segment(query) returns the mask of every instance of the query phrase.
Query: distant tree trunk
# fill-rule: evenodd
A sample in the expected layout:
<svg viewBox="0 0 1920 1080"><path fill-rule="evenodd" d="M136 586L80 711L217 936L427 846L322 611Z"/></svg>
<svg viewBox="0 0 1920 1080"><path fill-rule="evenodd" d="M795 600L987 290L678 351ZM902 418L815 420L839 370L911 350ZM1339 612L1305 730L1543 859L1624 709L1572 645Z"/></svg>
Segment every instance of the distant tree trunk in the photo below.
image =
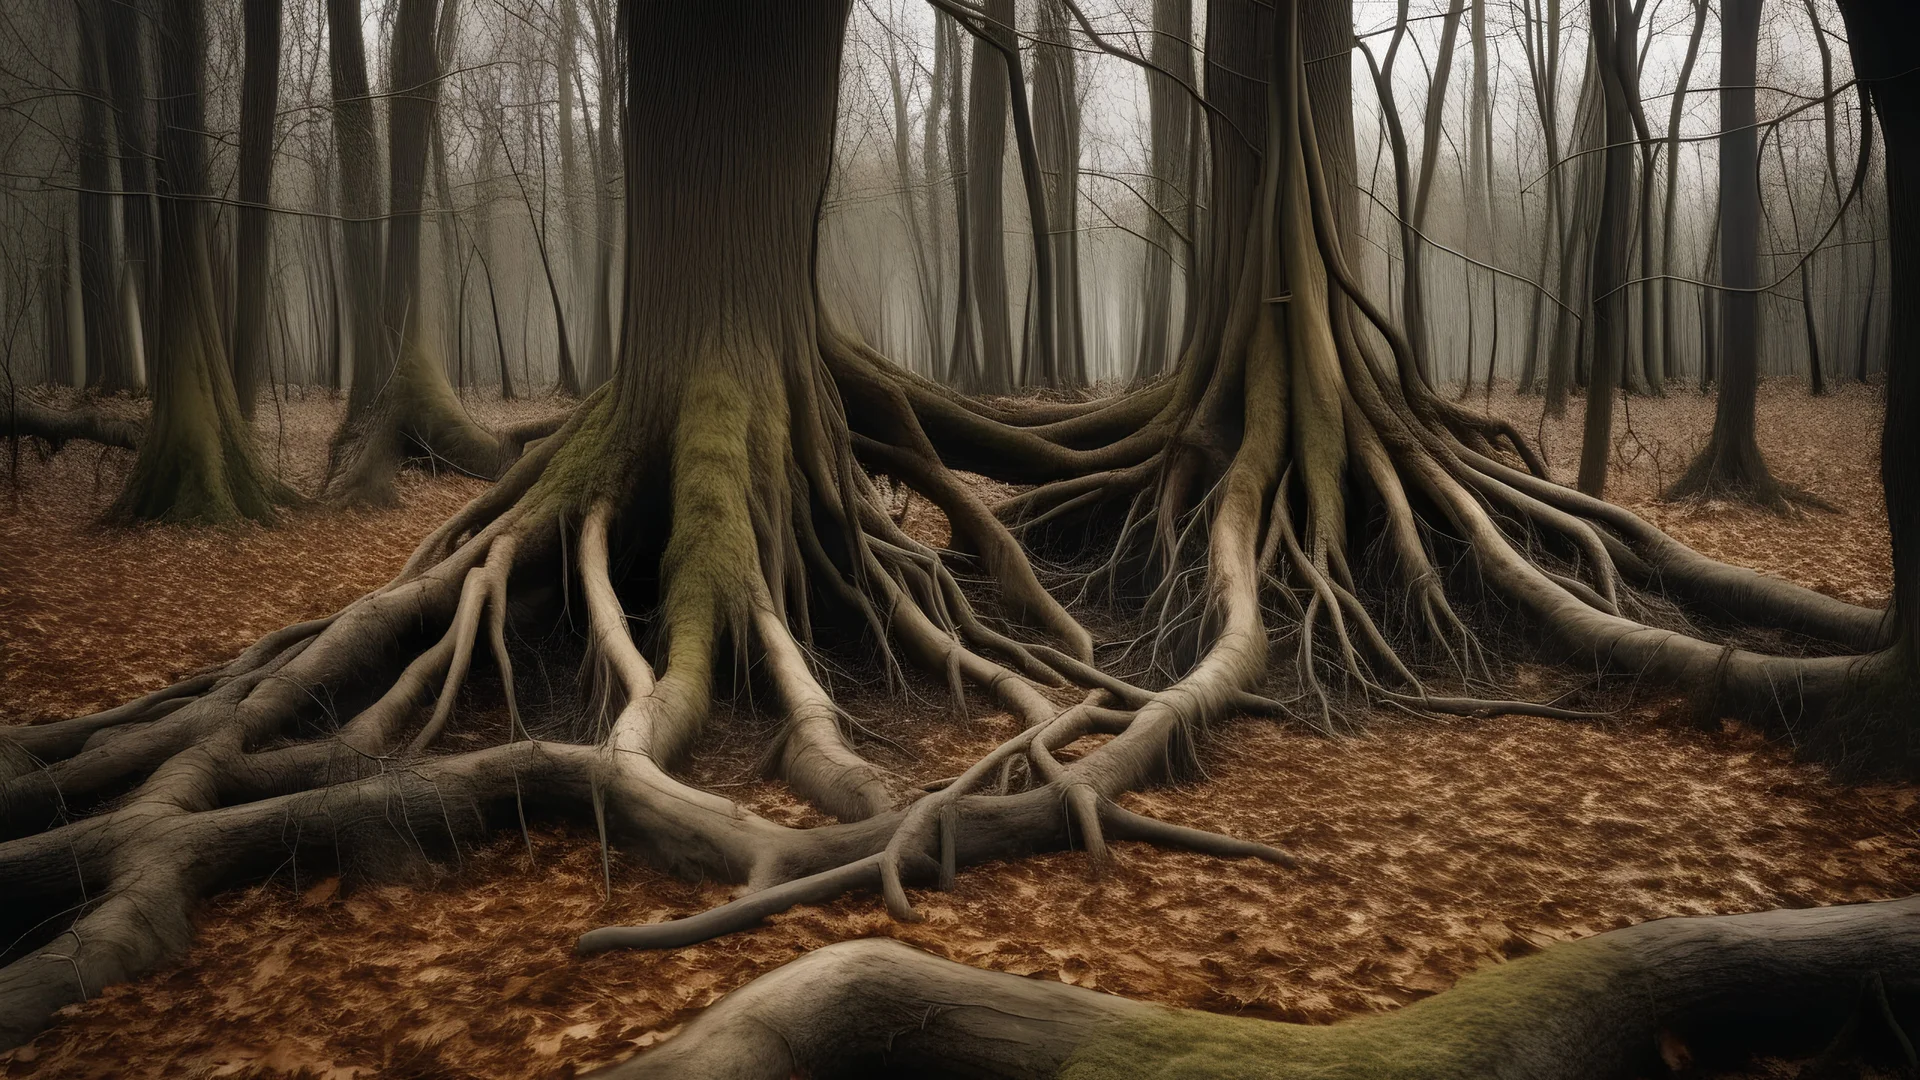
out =
<svg viewBox="0 0 1920 1080"><path fill-rule="evenodd" d="M1445 103L1464 0L1449 0L1435 57L1422 124L1423 145L1412 211L1412 230L1403 234L1412 244L1405 249L1404 286L1407 293L1408 327L1420 360L1421 372L1431 383L1437 376L1431 342L1432 328L1428 324L1425 273L1425 243L1422 238L1428 228L1428 211L1445 125ZM1407 6L1403 2L1399 15L1404 23Z"/></svg>
<svg viewBox="0 0 1920 1080"><path fill-rule="evenodd" d="M1604 139L1604 104L1598 65L1590 52L1575 115L1574 130L1568 150L1576 156L1561 167L1573 174L1560 196L1565 214L1560 220L1560 249L1558 294L1564 298L1591 295L1587 286L1605 170L1593 167L1590 160ZM1563 416L1570 391L1583 380L1580 364L1591 328L1564 307L1556 311L1555 328L1549 353L1544 394L1546 412L1552 416Z"/></svg>
<svg viewBox="0 0 1920 1080"><path fill-rule="evenodd" d="M1720 353L1718 348L1720 323L1719 291L1709 286L1699 290L1702 349L1700 388L1701 393L1707 393L1716 381ZM1701 282L1713 282L1718 265L1721 210L1719 188L1714 188L1714 208L1700 275Z"/></svg>
<svg viewBox="0 0 1920 1080"><path fill-rule="evenodd" d="M155 11L158 64L160 269L154 306L156 322L150 355L154 401L151 426L123 490L109 514L113 519L220 522L243 518L271 520L276 504L292 499L292 493L270 475L255 458L248 425L239 410L221 338L214 301L205 198L208 192L203 80L206 33L203 0L160 0Z"/></svg>
<svg viewBox="0 0 1920 1080"><path fill-rule="evenodd" d="M1588 382L1581 457L1577 485L1580 491L1599 497L1604 491L1612 449L1611 428L1613 401L1628 348L1629 298L1622 286L1628 265L1628 231L1633 201L1633 129L1626 83L1635 63L1633 38L1622 32L1633 24L1625 0L1590 0L1592 44L1601 81L1604 119L1604 177L1590 282L1590 309L1594 319L1592 377Z"/></svg>
<svg viewBox="0 0 1920 1080"><path fill-rule="evenodd" d="M596 210L597 241L595 249L592 320L589 329L591 349L611 379L619 360L615 345L613 282L614 253L621 243L621 163L625 153L625 114L622 105L626 76L626 51L618 46L612 14L604 0L589 0L601 73L598 83L600 126L595 144Z"/></svg>
<svg viewBox="0 0 1920 1080"><path fill-rule="evenodd" d="M1837 214L1844 198L1838 161L1836 99L1833 77L1832 51L1822 26L1817 4L1812 0L1806 0L1805 6L1821 58L1825 160L1827 167L1827 189L1832 195ZM1829 307L1840 316L1838 325L1845 328L1852 301L1853 268L1854 262L1851 245L1850 214L1842 213L1839 222L1839 248L1841 255L1842 283L1839 300ZM1816 355L1810 375L1814 394L1825 393L1825 380ZM1803 298L1810 295L1809 276L1810 255L1801 265ZM1807 311L1809 341L1817 347L1817 324L1810 306ZM1840 361L1835 357L1836 368Z"/></svg>
<svg viewBox="0 0 1920 1080"><path fill-rule="evenodd" d="M1719 139L1720 207L1719 246L1722 284L1719 380L1715 422L1707 445L1669 492L1669 497L1702 496L1736 498L1777 507L1810 499L1781 485L1771 476L1757 445L1755 425L1758 359L1758 241L1760 218L1758 145L1755 124L1755 85L1761 0L1722 0L1721 135Z"/></svg>
<svg viewBox="0 0 1920 1080"><path fill-rule="evenodd" d="M1014 387L1014 372L1003 218L1003 173L1010 76L1000 48L976 36L972 48L968 137L970 160L967 179L973 300L978 310L977 365L966 374L961 386L974 392L1006 393ZM1015 14L1013 0L986 0L983 8L992 24L985 32L1003 37L1002 45L1011 46L1012 34L998 27L1012 27Z"/></svg>
<svg viewBox="0 0 1920 1080"><path fill-rule="evenodd" d="M1920 365L1913 359L1920 354L1920 88L1912 77L1912 14L1903 4L1865 0L1841 0L1854 70L1882 124L1891 275L1887 354L1886 408L1881 440L1881 470L1893 557L1894 595L1889 609L1905 648L1906 671L1915 673L1920 647ZM1862 111L1863 139L1870 121Z"/></svg>
<svg viewBox="0 0 1920 1080"><path fill-rule="evenodd" d="M270 202L274 152L274 134L279 92L281 40L281 0L249 0L243 6L245 61L241 97L238 178L239 198L236 273L237 295L231 361L236 398L242 416L252 418L259 371L268 367L267 324L271 277L269 268L272 220L265 206Z"/></svg>
<svg viewBox="0 0 1920 1080"><path fill-rule="evenodd" d="M1632 127L1632 134L1639 144L1640 171L1637 204L1638 222L1639 276L1648 277L1654 273L1653 250L1653 202L1656 173L1656 148L1643 107L1640 82L1641 56L1637 54L1640 29L1640 14L1646 0L1620 3L1615 23L1615 35L1620 41L1621 82ZM1634 287L1640 313L1638 362L1623 353L1623 367L1629 389L1637 393L1664 393L1664 363L1659 348L1657 309L1658 292L1649 281Z"/></svg>
<svg viewBox="0 0 1920 1080"><path fill-rule="evenodd" d="M922 316L921 329L925 336L925 350L916 350L916 355L924 358L920 366L930 373L935 365L932 358L940 343L938 332L939 302L934 290L927 243L923 231L915 191L923 186L931 193L933 183L931 168L927 169L924 186L915 182L908 129L908 112L906 88L903 83L894 39L889 35L888 71L893 111L893 149L903 214L908 227Z"/></svg>
<svg viewBox="0 0 1920 1080"><path fill-rule="evenodd" d="M1559 106L1561 0L1547 0L1544 20L1531 0L1523 5L1522 40L1546 157L1546 207L1543 214L1538 279L1544 283L1549 265L1559 265L1560 270L1556 293L1564 302L1571 300L1564 261L1565 248L1572 243L1566 175L1561 158ZM1546 336L1551 349L1557 343L1566 315L1558 306L1549 314L1536 291L1530 314L1528 349L1524 357L1519 383L1521 393L1531 393L1539 388L1539 360L1544 315L1553 318L1554 331ZM1564 409L1564 392L1558 400L1549 394L1547 408L1557 414ZM1562 245L1563 261L1559 264L1551 262L1556 240Z"/></svg>
<svg viewBox="0 0 1920 1080"><path fill-rule="evenodd" d="M1872 237L1869 247L1869 272L1864 309L1859 324L1855 375L1858 382L1866 383L1870 372L1870 334L1878 284L1879 242L1877 237Z"/></svg>
<svg viewBox="0 0 1920 1080"><path fill-rule="evenodd" d="M1489 262L1495 246L1491 242L1492 213L1489 200L1492 186L1491 112L1486 25L1486 0L1473 0L1471 11L1471 39L1473 62L1469 116L1468 157L1464 187L1466 202L1466 248L1468 255ZM1470 340L1462 395L1472 387L1474 371L1474 349ZM1493 338L1496 350L1498 337L1497 306L1498 276L1489 279L1496 310ZM1470 339L1473 335L1473 289L1470 277L1467 289ZM1496 356L1490 353L1488 390L1491 391L1491 372Z"/></svg>
<svg viewBox="0 0 1920 1080"><path fill-rule="evenodd" d="M1822 396L1826 391L1818 330L1811 290L1809 269L1812 261L1810 257L1797 258L1800 283L1803 324L1807 354L1809 387L1811 395ZM1782 140L1775 138L1773 142L1783 182L1783 188L1789 211L1791 248L1796 249L1804 243L1793 192L1792 177L1788 170Z"/></svg>
<svg viewBox="0 0 1920 1080"><path fill-rule="evenodd" d="M79 264L86 356L86 382L109 391L132 389L137 384L129 351L120 292L116 281L113 222L113 173L110 165L109 100L101 43L104 27L94 0L82 0L76 5L81 124L77 147L79 190L76 196Z"/></svg>
<svg viewBox="0 0 1920 1080"><path fill-rule="evenodd" d="M958 22L948 15L936 15L938 28L947 38L950 58L949 85L948 157L954 172L954 207L956 227L956 273L957 291L954 335L946 373L947 381L960 386L970 386L978 379L979 347L976 331L977 311L972 272L972 229L970 207L972 201L971 158L968 144L971 123L969 95L963 92L963 75Z"/></svg>
<svg viewBox="0 0 1920 1080"><path fill-rule="evenodd" d="M389 132L389 208L381 303L381 355L392 358L363 413L350 416L334 440L327 485L331 495L350 502L391 503L393 477L407 456L419 454L444 467L491 479L512 462L527 439L545 433L537 424L498 436L480 427L462 408L448 380L443 357L427 344L434 338L423 325L420 290L423 205L431 127L439 86L436 50L436 0L400 0L392 36ZM356 370L355 395L363 389Z"/></svg>
<svg viewBox="0 0 1920 1080"><path fill-rule="evenodd" d="M121 203L123 241L129 270L125 280L126 328L130 346L136 341L142 348L129 350L130 363L138 353L150 351L155 333L153 308L157 266L152 170L153 145L143 41L147 31L147 20L139 17L134 4L117 0L100 0L100 16L104 31L101 39L115 115L121 190L127 192ZM152 381L149 361L148 382Z"/></svg>
<svg viewBox="0 0 1920 1080"><path fill-rule="evenodd" d="M1173 257L1174 231L1162 218L1175 212L1177 199L1193 203L1192 178L1187 172L1188 148L1193 136L1190 124L1191 106L1185 89L1166 75L1148 71L1150 170L1153 178L1148 192L1156 212L1148 215L1143 280L1141 339L1135 356L1134 379L1147 379L1168 369L1173 316ZM1192 83L1192 0L1154 0L1152 45L1148 57L1158 67ZM1188 292L1195 290L1192 272L1195 254L1190 242L1187 249ZM1349 193L1346 184L1334 185L1343 194Z"/></svg>
<svg viewBox="0 0 1920 1080"><path fill-rule="evenodd" d="M924 232L929 244L928 256L933 300L927 360L929 377L939 381L946 378L944 351L947 344L939 330L945 318L946 290L944 238L941 223L946 219L941 206L941 194L946 175L953 166L943 158L940 131L941 117L947 106L950 67L957 62L952 55L947 16L936 14L933 69L931 73L928 105L924 113L921 146L922 165L926 179L926 223Z"/></svg>
<svg viewBox="0 0 1920 1080"><path fill-rule="evenodd" d="M1041 4L1033 73L1034 137L1043 181L1045 220L1050 234L1044 239L1051 271L1051 290L1037 299L1042 315L1050 315L1053 339L1026 355L1027 383L1049 386L1081 386L1087 382L1084 341L1081 335L1077 229L1080 123L1074 54L1068 46L1067 14L1060 0L1046 0Z"/></svg>
<svg viewBox="0 0 1920 1080"><path fill-rule="evenodd" d="M1694 20L1686 52L1670 104L1665 142L1665 156L1667 167L1663 214L1661 219L1662 245L1660 272L1665 278L1661 283L1661 314L1663 375L1669 378L1678 374L1680 350L1677 311L1674 253L1675 215L1680 143L1680 130L1686 98L1710 6L1707 0L1694 0Z"/></svg>
<svg viewBox="0 0 1920 1080"><path fill-rule="evenodd" d="M348 410L349 421L359 421L371 408L392 362L382 347L379 310L381 245L377 178L380 174L372 101L366 72L360 0L328 0L328 30L334 140L339 164L346 308L351 376Z"/></svg>
<svg viewBox="0 0 1920 1080"><path fill-rule="evenodd" d="M448 166L444 115L437 102L430 123L431 158L436 197L436 232L440 242L443 281L453 306L451 325L444 333L460 360L459 386L464 392L469 382L464 362L465 346L467 285L466 260L460 259L459 226ZM446 0L441 12L436 38L436 51L440 71L448 70L453 58L458 32L459 0Z"/></svg>

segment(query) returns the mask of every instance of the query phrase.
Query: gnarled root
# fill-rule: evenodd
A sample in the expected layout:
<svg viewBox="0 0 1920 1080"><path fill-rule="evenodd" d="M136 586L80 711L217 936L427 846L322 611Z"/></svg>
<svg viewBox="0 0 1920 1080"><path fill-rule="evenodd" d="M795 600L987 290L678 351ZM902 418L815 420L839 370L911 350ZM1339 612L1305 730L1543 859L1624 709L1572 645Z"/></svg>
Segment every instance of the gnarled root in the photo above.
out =
<svg viewBox="0 0 1920 1080"><path fill-rule="evenodd" d="M883 938L850 941L816 950L727 995L660 1047L592 1075L614 1080L660 1077L750 1080L855 1075L879 1065L914 1075L1093 1080L1179 1076L1307 1078L1546 1076L1608 1078L1646 1065L1657 1045L1681 1046L1706 1031L1741 1050L1816 1050L1840 1030L1862 986L1877 981L1897 1017L1920 1005L1920 897L1882 903L1655 921L1572 942L1473 974L1448 991L1393 1012L1329 1025L1299 1025L1163 1008L1072 986L967 967Z"/></svg>

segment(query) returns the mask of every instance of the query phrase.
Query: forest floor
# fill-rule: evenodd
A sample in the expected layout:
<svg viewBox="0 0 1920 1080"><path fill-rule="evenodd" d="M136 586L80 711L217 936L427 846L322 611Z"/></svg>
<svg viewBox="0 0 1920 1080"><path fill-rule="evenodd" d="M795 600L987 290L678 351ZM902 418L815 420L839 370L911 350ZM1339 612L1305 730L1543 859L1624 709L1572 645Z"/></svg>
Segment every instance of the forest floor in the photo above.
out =
<svg viewBox="0 0 1920 1080"><path fill-rule="evenodd" d="M817 945L888 934L962 962L1178 1005L1313 1023L1398 1006L1538 946L1658 917L1883 899L1920 892L1920 788L1846 785L1735 726L1701 731L1675 699L1640 700L1602 725L1505 718L1444 723L1376 715L1361 735L1330 740L1268 721L1237 720L1203 752L1206 780L1128 797L1137 810L1286 847L1306 860L1299 871L1120 844L1115 868L1096 878L1080 853L1056 853L964 871L952 892L914 892L925 923L894 924L873 895L797 909L749 932L681 950L574 958L571 945L585 929L686 915L727 899L724 886L682 882L615 856L609 897L595 838L554 828L503 837L432 879L357 888L295 875L212 899L201 912L197 944L182 961L68 1009L57 1027L0 1059L2 1076L559 1077L650 1045L723 993ZM0 719L31 720L103 708L231 655L265 631L331 611L390 577L419 538L482 487L470 478L409 475L398 508L371 511L295 510L278 529L103 531L93 523L115 493L132 455L78 444L47 461L23 452L15 485L0 468ZM1788 383L1762 388L1760 438L1776 473L1839 506L1839 513L1786 516L1716 504L1662 506L1653 497L1711 428L1712 401L1689 392L1630 404L1609 493L1704 552L1858 602L1883 605L1892 585L1877 474L1878 391L1854 386L1821 400ZM853 712L900 749L874 748L880 761L922 780L950 774L1014 730L1005 715L956 724L935 710L855 698ZM786 821L813 817L753 772L766 718L722 713L710 727L694 779ZM311 491L340 405L319 395L261 411L269 457ZM1580 412L1541 424L1539 400L1499 391L1490 405L1541 435L1557 476L1575 466ZM493 422L550 405L474 404Z"/></svg>

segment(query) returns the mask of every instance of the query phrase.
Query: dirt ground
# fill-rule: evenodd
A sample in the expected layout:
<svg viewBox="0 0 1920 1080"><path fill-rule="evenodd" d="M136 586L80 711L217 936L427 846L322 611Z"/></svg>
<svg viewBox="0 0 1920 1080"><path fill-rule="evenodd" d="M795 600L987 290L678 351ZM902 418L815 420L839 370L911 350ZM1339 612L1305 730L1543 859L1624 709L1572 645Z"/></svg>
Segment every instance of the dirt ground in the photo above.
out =
<svg viewBox="0 0 1920 1080"><path fill-rule="evenodd" d="M926 923L893 924L872 895L791 911L750 932L682 950L572 958L572 941L587 928L684 916L726 899L724 886L677 881L615 857L609 895L594 839L549 828L502 838L434 879L342 891L338 880L296 874L209 901L195 948L181 962L68 1009L57 1027L0 1060L4 1076L510 1077L568 1075L666 1037L695 1009L809 948L850 937L890 935L963 962L1179 1005L1315 1023L1398 1005L1445 988L1467 972L1550 943L1657 917L1888 898L1920 891L1920 788L1844 786L1739 729L1703 732L1672 722L1657 701L1598 726L1509 718L1443 724L1379 718L1364 736L1328 740L1259 720L1231 723L1205 750L1206 782L1129 797L1136 810L1282 845L1306 860L1298 871L1118 844L1118 866L1099 877L1073 852L966 870L951 893L916 892ZM229 656L264 631L335 609L398 570L413 542L481 487L467 478L410 476L391 511L294 510L278 529L102 531L91 523L114 493L131 455L78 444L48 461L23 453L17 486L0 490L0 719L29 720L97 709ZM1857 386L1818 401L1789 385L1767 385L1761 397L1761 442L1779 474L1840 506L1840 513L1786 517L1719 505L1664 507L1651 498L1711 426L1711 401L1688 393L1633 403L1612 494L1704 551L1862 603L1883 603L1891 585L1877 479L1878 394ZM861 719L903 746L876 756L917 780L946 775L1013 730L1005 716L955 724L940 710L861 702ZM692 777L783 818L802 811L751 773L758 719L719 716ZM317 396L263 417L263 435L294 480L311 489L340 406ZM1580 414L1539 425L1539 401L1497 392L1491 404L1542 435L1556 473L1574 467ZM491 421L545 406L494 404L474 408Z"/></svg>

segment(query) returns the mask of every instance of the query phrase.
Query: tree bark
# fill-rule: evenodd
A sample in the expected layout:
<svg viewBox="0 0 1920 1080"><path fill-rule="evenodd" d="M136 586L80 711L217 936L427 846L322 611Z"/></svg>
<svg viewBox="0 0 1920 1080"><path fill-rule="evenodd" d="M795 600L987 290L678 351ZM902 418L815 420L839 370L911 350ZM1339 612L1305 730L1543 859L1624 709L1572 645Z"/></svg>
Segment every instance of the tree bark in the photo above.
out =
<svg viewBox="0 0 1920 1080"><path fill-rule="evenodd" d="M1582 448L1577 485L1580 491L1597 497L1604 491L1612 447L1611 439L1613 399L1629 344L1629 303L1623 284L1628 264L1628 233L1633 194L1633 130L1625 78L1634 64L1633 39L1620 31L1631 26L1625 0L1592 0L1590 7L1592 42L1601 79L1605 122L1604 183L1590 279L1591 299L1588 306L1594 317L1593 375L1587 389Z"/></svg>
<svg viewBox="0 0 1920 1080"><path fill-rule="evenodd" d="M154 307L156 322L150 355L154 407L149 434L110 516L121 521L147 520L221 522L242 518L271 521L276 505L292 500L292 493L266 471L254 455L250 430L238 407L218 321L208 247L204 90L205 22L203 0L162 0L155 13L158 50L158 171L161 264Z"/></svg>
<svg viewBox="0 0 1920 1080"><path fill-rule="evenodd" d="M1007 393L1014 385L1014 364L1003 221L1003 167L1009 98L1010 73L1001 49L1014 47L1011 29L1015 15L1012 0L986 0L983 8L989 21L984 33L999 37L998 46L976 36L972 43L967 137L969 160L967 183L969 230L968 257L972 275L971 296L977 317L974 366L962 375L960 386L981 393Z"/></svg>
<svg viewBox="0 0 1920 1080"><path fill-rule="evenodd" d="M130 3L101 0L100 13L104 31L101 39L115 114L121 188L126 193L121 202L123 234L128 271L126 279L128 340L139 344L148 383L153 382L152 352L157 331L154 306L159 274L152 163L155 152L144 42L149 24Z"/></svg>
<svg viewBox="0 0 1920 1080"><path fill-rule="evenodd" d="M1906 74L1912 63L1904 44L1911 41L1912 15L1900 5L1862 0L1841 0L1854 69L1879 119L1883 136L1890 262L1886 400L1886 414L1881 437L1881 469L1891 540L1895 585L1890 611L1905 649L1909 674L1920 672L1920 572L1920 368L1912 359L1920 353L1920 88Z"/></svg>
<svg viewBox="0 0 1920 1080"><path fill-rule="evenodd" d="M348 419L359 420L369 413L393 364L383 347L380 327L381 261L380 204L377 181L381 171L375 134L373 103L366 73L360 0L327 0L330 75L333 99L332 115L340 185L346 306L351 370Z"/></svg>
<svg viewBox="0 0 1920 1080"><path fill-rule="evenodd" d="M79 191L76 195L80 279L84 321L86 383L108 391L133 390L138 384L128 344L113 234L113 172L110 167L109 96L102 42L106 26L96 6L101 0L81 0L76 4L81 123L77 148Z"/></svg>
<svg viewBox="0 0 1920 1080"><path fill-rule="evenodd" d="M273 223L266 206L271 201L275 126L279 89L281 41L281 0L252 0L244 5L245 61L241 98L238 192L240 201L237 230L235 327L230 356L236 398L243 418L253 416L259 372L270 367L267 333L268 307L271 301L270 249Z"/></svg>
<svg viewBox="0 0 1920 1080"><path fill-rule="evenodd" d="M1151 192L1155 213L1149 215L1144 259L1141 340L1136 354L1133 377L1142 381L1166 371L1176 339L1170 341L1173 331L1173 258L1174 232L1163 219L1194 203L1193 178L1186 167L1189 143L1194 137L1190 123L1191 105L1183 87L1166 75L1147 72ZM1152 13L1153 33L1149 57L1155 66L1193 85L1192 0L1155 0ZM1191 242L1186 247L1188 293L1198 288L1193 265L1197 253Z"/></svg>
<svg viewBox="0 0 1920 1080"><path fill-rule="evenodd" d="M1707 0L1694 0L1694 20L1687 48L1670 105L1665 140L1666 179L1661 231L1662 252L1660 270L1665 279L1660 283L1663 373L1668 376L1678 376L1680 349L1676 292L1675 240L1677 181L1679 173L1680 129L1686 98L1710 6Z"/></svg>
<svg viewBox="0 0 1920 1080"><path fill-rule="evenodd" d="M1782 508L1789 501L1810 502L1808 498L1773 479L1757 445L1755 415L1758 382L1759 312L1758 241L1761 215L1755 93L1761 0L1727 0L1721 7L1722 35L1719 159L1719 215L1720 315L1718 389L1714 425L1706 447L1667 493L1672 498L1695 496L1734 498Z"/></svg>

